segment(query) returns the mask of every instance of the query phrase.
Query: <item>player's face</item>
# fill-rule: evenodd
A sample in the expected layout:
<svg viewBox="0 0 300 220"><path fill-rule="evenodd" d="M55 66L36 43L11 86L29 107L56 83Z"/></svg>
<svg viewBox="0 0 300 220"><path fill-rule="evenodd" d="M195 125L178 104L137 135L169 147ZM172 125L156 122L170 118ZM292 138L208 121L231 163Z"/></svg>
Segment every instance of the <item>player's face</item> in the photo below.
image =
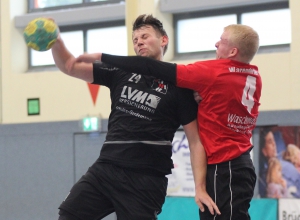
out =
<svg viewBox="0 0 300 220"><path fill-rule="evenodd" d="M167 40L168 40L166 36L160 36L155 30L152 26L144 26L134 31L132 36L134 48L135 53L139 56L144 56L153 58L158 60L162 60L163 56L163 49L166 44L167 44Z"/></svg>
<svg viewBox="0 0 300 220"><path fill-rule="evenodd" d="M226 59L231 57L232 56L233 48L231 44L230 46L229 36L229 32L225 30L221 36L220 40L217 43L216 41L215 47L217 48L216 53L216 59Z"/></svg>
<svg viewBox="0 0 300 220"><path fill-rule="evenodd" d="M269 158L277 156L277 149L276 144L273 133L270 130L270 133L269 131L265 137L265 145L262 150L264 155L265 155L265 157Z"/></svg>

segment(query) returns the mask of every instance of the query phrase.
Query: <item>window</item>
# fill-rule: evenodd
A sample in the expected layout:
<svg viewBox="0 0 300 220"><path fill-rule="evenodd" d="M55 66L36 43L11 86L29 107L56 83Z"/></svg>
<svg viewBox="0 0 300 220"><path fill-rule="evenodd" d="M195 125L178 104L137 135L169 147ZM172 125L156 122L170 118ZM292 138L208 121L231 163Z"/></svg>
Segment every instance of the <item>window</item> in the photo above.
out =
<svg viewBox="0 0 300 220"><path fill-rule="evenodd" d="M80 25L76 26L62 27L61 30L61 36L66 46L75 57L79 56L85 52L92 53L101 52L113 54L118 55L127 55L127 31L123 21L119 21L117 22L111 22L100 24L86 25L82 26ZM35 51L31 49L30 52L30 68L45 66L53 66L54 62L51 50L46 51L42 52Z"/></svg>
<svg viewBox="0 0 300 220"><path fill-rule="evenodd" d="M70 32L63 32L61 33L61 37L64 41L66 46L75 57L78 56L84 52L83 41L83 31L72 31ZM54 65L54 61L53 59L51 50L50 50L43 52L39 52L31 49L30 53L31 55L31 66L37 66Z"/></svg>
<svg viewBox="0 0 300 220"><path fill-rule="evenodd" d="M126 0L28 0L29 2L29 9L28 7L29 12L40 11L48 10L52 10L66 8L70 8L79 7L98 4L108 4L124 2Z"/></svg>
<svg viewBox="0 0 300 220"><path fill-rule="evenodd" d="M45 8L49 7L60 6L74 4L78 4L82 3L82 0L35 0L34 3L34 8Z"/></svg>
<svg viewBox="0 0 300 220"><path fill-rule="evenodd" d="M119 26L115 27L103 28L95 29L91 29L87 31L87 52L90 53L94 53L99 52L108 53L116 55L127 55L127 31L125 26Z"/></svg>
<svg viewBox="0 0 300 220"><path fill-rule="evenodd" d="M214 50L216 41L220 38L218 38L221 32L222 34L223 27L227 25L227 24L236 23L238 17L234 14L229 15L218 16L188 19L179 20L177 25L177 39L178 39L177 43L178 53L183 53L201 51L207 51Z"/></svg>
<svg viewBox="0 0 300 220"><path fill-rule="evenodd" d="M241 19L241 23L248 25L252 27L259 33L260 39L260 46L267 46L272 45L287 44L291 43L291 26L290 9L278 9L276 10L272 10L256 12L246 13L242 14Z"/></svg>
<svg viewBox="0 0 300 220"><path fill-rule="evenodd" d="M51 17L55 19L59 25L61 36L70 52L75 56L88 52L88 53L101 52L110 53L120 55L127 55L127 30L125 24L125 0L28 0L28 14L17 16L15 18L15 27L24 29L29 22L39 16L41 17L45 17L44 11L47 11L47 17ZM31 49L29 51L29 69L33 70L34 69L40 70L40 67L50 66L54 66L51 50L43 52L38 52Z"/></svg>
<svg viewBox="0 0 300 220"><path fill-rule="evenodd" d="M175 46L176 56L180 57L193 54L197 55L201 54L205 57L210 56L215 56L215 44L219 39L223 31L224 27L230 24L239 23L248 25L254 28L260 35L260 49L267 46L284 45L289 45L291 42L291 26L290 11L286 2L276 4L272 4L232 8L188 13L177 14L174 16L175 30Z"/></svg>

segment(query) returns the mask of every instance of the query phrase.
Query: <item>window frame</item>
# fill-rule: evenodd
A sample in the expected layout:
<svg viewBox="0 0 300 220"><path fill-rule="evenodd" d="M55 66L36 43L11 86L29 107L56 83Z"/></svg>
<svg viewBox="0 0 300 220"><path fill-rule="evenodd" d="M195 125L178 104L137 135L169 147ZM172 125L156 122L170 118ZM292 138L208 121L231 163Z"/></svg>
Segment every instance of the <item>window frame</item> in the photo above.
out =
<svg viewBox="0 0 300 220"><path fill-rule="evenodd" d="M109 21L93 23L85 24L81 24L65 26L60 26L60 31L61 33L65 32L78 31L82 31L83 33L83 48L85 53L87 50L87 32L92 29L106 28L113 27L121 26L125 26L125 20L115 20L113 21ZM32 49L28 48L28 71L30 72L35 71L39 71L47 69L54 69L58 68L54 64L48 65L44 65L32 66L31 63L32 59L31 58L31 50Z"/></svg>
<svg viewBox="0 0 300 220"><path fill-rule="evenodd" d="M40 8L34 8L34 0L28 0L28 7L27 9L28 13L41 12L58 10L65 9L86 7L90 6L94 6L110 4L115 4L122 3L126 0L110 0L104 1L92 2L89 0L82 0L83 2L84 3L76 4L72 4L59 6Z"/></svg>
<svg viewBox="0 0 300 220"><path fill-rule="evenodd" d="M262 4L241 6L211 10L206 10L194 12L188 12L173 14L174 26L173 24L174 30L174 59L206 59L215 58L215 50L210 51L206 51L179 53L178 50L178 38L177 34L178 28L178 21L185 19L202 18L207 17L224 15L235 14L237 15L237 24L241 24L241 17L243 13L255 12L272 10L289 8L289 2L273 2L271 3ZM275 52L282 51L290 51L290 44L281 44L279 45L260 46L258 53L267 53L277 51Z"/></svg>

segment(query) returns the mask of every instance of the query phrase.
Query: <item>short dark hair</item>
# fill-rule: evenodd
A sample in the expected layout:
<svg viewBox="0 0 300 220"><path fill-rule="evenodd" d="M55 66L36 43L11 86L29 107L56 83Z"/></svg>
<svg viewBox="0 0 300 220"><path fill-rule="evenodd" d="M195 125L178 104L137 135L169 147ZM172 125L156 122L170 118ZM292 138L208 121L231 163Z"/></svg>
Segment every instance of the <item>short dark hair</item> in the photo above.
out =
<svg viewBox="0 0 300 220"><path fill-rule="evenodd" d="M138 16L136 20L134 21L132 31L138 30L140 28L146 26L150 26L154 28L157 32L161 34L161 36L168 36L165 30L161 21L151 15L141 14L143 15ZM164 49L164 55L167 50L168 46L168 44L167 44Z"/></svg>

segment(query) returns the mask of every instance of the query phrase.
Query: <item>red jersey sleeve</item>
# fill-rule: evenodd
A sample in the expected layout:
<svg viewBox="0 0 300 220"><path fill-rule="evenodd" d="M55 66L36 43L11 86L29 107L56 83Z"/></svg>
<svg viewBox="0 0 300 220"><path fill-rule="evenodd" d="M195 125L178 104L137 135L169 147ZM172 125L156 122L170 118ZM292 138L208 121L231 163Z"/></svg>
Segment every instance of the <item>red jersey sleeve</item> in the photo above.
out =
<svg viewBox="0 0 300 220"><path fill-rule="evenodd" d="M214 80L214 77L212 77L211 72L211 67L210 69L206 62L195 62L197 63L186 65L177 65L177 72L176 74L177 86L190 89L197 90L199 89L199 86L203 88L204 86L208 86L212 84Z"/></svg>

